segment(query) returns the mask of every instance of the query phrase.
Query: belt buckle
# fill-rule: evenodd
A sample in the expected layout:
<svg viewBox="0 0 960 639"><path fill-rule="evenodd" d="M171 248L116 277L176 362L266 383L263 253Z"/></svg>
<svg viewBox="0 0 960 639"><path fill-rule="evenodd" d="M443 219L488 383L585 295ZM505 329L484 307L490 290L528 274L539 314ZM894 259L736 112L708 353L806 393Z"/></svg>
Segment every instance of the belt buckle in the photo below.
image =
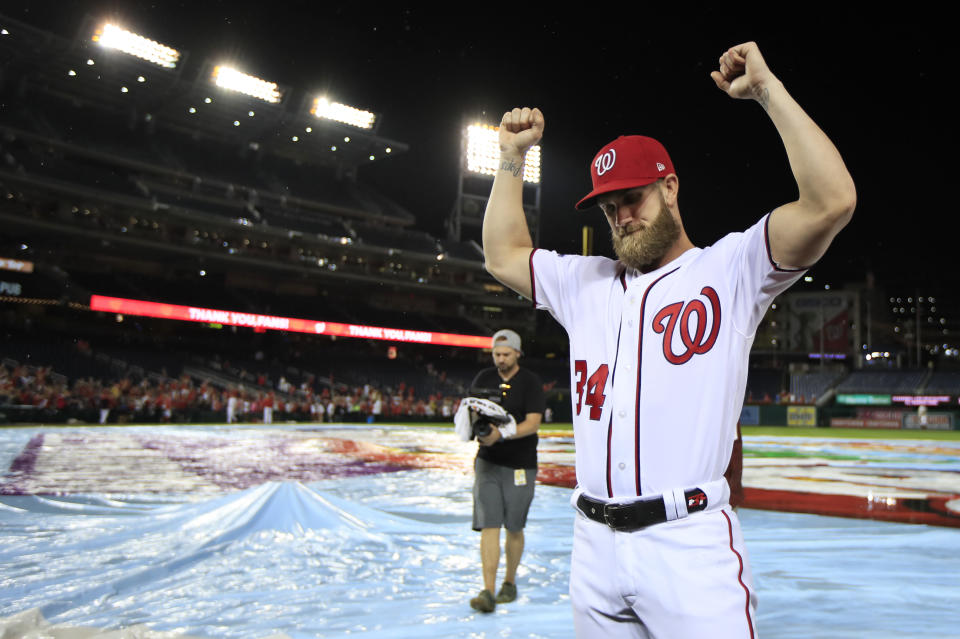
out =
<svg viewBox="0 0 960 639"><path fill-rule="evenodd" d="M626 531L631 530L629 523L622 518L617 518L617 515L630 509L630 505L610 503L604 505L602 513L605 524L613 530L622 531Z"/></svg>

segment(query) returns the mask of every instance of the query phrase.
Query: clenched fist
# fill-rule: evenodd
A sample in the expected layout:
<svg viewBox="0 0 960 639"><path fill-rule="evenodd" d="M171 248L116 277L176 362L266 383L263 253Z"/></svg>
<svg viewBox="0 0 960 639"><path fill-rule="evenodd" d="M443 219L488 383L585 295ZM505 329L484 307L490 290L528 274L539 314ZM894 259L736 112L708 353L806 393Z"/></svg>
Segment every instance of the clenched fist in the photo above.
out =
<svg viewBox="0 0 960 639"><path fill-rule="evenodd" d="M523 156L529 148L537 144L542 137L544 128L544 118L542 112L537 108L522 107L504 113L499 129L499 144L502 155L512 158L518 158Z"/></svg>
<svg viewBox="0 0 960 639"><path fill-rule="evenodd" d="M765 100L769 83L776 80L766 64L755 42L749 42L732 47L720 56L719 63L719 70L711 73L712 78L718 87L732 97L742 99L756 99L766 106Z"/></svg>

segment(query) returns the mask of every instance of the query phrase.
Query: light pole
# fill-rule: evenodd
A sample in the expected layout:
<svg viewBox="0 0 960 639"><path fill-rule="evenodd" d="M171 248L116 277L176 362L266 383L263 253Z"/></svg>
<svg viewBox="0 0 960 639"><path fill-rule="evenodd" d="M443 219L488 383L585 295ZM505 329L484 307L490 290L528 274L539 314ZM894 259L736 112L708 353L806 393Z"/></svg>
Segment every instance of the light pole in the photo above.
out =
<svg viewBox="0 0 960 639"><path fill-rule="evenodd" d="M464 227L472 227L477 230L473 234L478 238L492 179L499 167L500 151L498 137L498 127L476 123L464 128L461 141L461 157L457 198L448 227L448 233L451 239L462 241L470 239ZM524 208L534 245L539 245L541 186L541 146L537 145L529 149L525 157L523 178L524 188Z"/></svg>

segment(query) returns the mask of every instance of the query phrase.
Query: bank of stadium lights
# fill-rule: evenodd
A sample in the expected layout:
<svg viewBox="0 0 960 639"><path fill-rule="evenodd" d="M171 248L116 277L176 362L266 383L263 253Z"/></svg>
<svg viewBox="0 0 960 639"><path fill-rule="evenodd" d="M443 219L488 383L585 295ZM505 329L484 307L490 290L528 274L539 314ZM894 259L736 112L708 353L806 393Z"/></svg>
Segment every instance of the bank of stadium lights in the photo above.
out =
<svg viewBox="0 0 960 639"><path fill-rule="evenodd" d="M211 79L219 87L244 94L273 104L281 102L282 95L277 84L241 72L230 67L216 65L213 70Z"/></svg>
<svg viewBox="0 0 960 639"><path fill-rule="evenodd" d="M479 174L493 176L499 168L500 152L498 137L498 127L482 124L474 124L467 127L466 134L466 170ZM539 183L541 178L541 147L537 145L530 148L527 152L524 167L523 180L530 183Z"/></svg>
<svg viewBox="0 0 960 639"><path fill-rule="evenodd" d="M319 118L323 118L364 129L372 129L376 118L374 113L332 101L325 97L317 97L314 101L310 113Z"/></svg>
<svg viewBox="0 0 960 639"><path fill-rule="evenodd" d="M182 55L177 50L129 31L110 23L106 23L95 30L91 40L105 48L117 50L167 69L175 69Z"/></svg>

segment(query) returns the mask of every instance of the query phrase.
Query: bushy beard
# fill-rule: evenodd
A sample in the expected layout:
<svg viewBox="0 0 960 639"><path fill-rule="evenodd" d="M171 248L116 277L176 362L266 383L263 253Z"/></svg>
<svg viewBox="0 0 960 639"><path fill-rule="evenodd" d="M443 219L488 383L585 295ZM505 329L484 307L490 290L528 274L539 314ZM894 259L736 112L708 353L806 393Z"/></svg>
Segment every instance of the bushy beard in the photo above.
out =
<svg viewBox="0 0 960 639"><path fill-rule="evenodd" d="M680 226L673 217L661 194L661 206L656 218L644 229L640 223L633 223L621 228L611 228L611 234L614 250L621 262L630 267L646 272L659 267L662 259L680 236Z"/></svg>

